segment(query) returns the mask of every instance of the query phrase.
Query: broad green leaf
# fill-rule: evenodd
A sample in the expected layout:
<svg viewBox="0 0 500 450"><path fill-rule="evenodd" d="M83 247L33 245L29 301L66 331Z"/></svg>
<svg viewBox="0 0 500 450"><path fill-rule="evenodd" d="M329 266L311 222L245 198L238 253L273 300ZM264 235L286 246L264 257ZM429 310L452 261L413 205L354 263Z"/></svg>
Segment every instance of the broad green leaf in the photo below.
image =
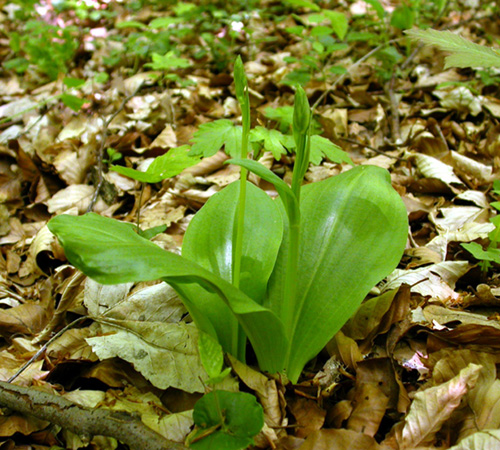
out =
<svg viewBox="0 0 500 450"><path fill-rule="evenodd" d="M347 33L348 27L348 20L345 14L337 11L323 10L323 14L329 19L332 27L335 33L340 40L344 39Z"/></svg>
<svg viewBox="0 0 500 450"><path fill-rule="evenodd" d="M460 36L449 31L439 31L431 29L425 30L408 30L404 32L412 38L423 40L425 44L437 46L440 50L452 53L445 58L445 69L452 67L464 68L469 67L481 67L485 68L492 67L500 67L500 53L494 49L474 43Z"/></svg>
<svg viewBox="0 0 500 450"><path fill-rule="evenodd" d="M269 107L264 110L264 114L266 118L276 121L280 123L280 130L285 133L289 131L293 121L293 115L294 109L290 106L279 107L275 108Z"/></svg>
<svg viewBox="0 0 500 450"><path fill-rule="evenodd" d="M315 37L317 38L325 36L329 36L333 34L334 31L333 28L325 26L315 26L311 31L310 33L311 37Z"/></svg>
<svg viewBox="0 0 500 450"><path fill-rule="evenodd" d="M115 28L119 29L124 28L136 28L143 29L147 28L146 25L140 22L136 21L124 21L116 24L115 23Z"/></svg>
<svg viewBox="0 0 500 450"><path fill-rule="evenodd" d="M328 139L318 135L314 135L310 137L311 142L310 145L310 162L315 165L319 165L324 157L328 158L330 161L338 164L343 163L347 163L353 166L355 165L347 153Z"/></svg>
<svg viewBox="0 0 500 450"><path fill-rule="evenodd" d="M237 211L239 194L239 182L234 182L210 198L201 210L193 218L183 238L182 255L186 258L195 262L228 282L232 281L232 260L233 256L232 239ZM283 227L281 215L274 201L263 191L247 181L247 199L245 211L244 239L241 283L239 288L247 295L256 301L261 302L265 294L267 281L271 274L282 239Z"/></svg>
<svg viewBox="0 0 500 450"><path fill-rule="evenodd" d="M193 419L198 428L191 440L189 447L198 450L238 450L246 448L253 443L253 437L259 433L264 424L264 417L262 408L253 395L247 393L216 390L208 393L196 403L193 413Z"/></svg>
<svg viewBox="0 0 500 450"><path fill-rule="evenodd" d="M81 79L77 78L65 77L63 80L63 84L68 88L78 88L84 85L86 81L86 80Z"/></svg>
<svg viewBox="0 0 500 450"><path fill-rule="evenodd" d="M285 206L285 208L289 217L294 217L297 215L296 211L298 208L297 198L289 186L280 178L275 174L260 163L256 161L250 160L232 159L226 162L244 167L270 183L273 184Z"/></svg>
<svg viewBox="0 0 500 450"><path fill-rule="evenodd" d="M315 13L308 15L306 19L308 24L318 24L326 20L326 15L322 13Z"/></svg>
<svg viewBox="0 0 500 450"><path fill-rule="evenodd" d="M313 2L308 0L286 0L286 4L287 3L293 6L300 8L300 7L312 9L310 10L314 11L320 11L321 9L320 7Z"/></svg>
<svg viewBox="0 0 500 450"><path fill-rule="evenodd" d="M147 26L151 29L158 29L162 28L166 29L170 27L172 25L181 22L181 18L169 17L161 17L154 19Z"/></svg>
<svg viewBox="0 0 500 450"><path fill-rule="evenodd" d="M415 18L415 12L410 6L402 5L395 9L392 13L391 18L391 22L390 20L391 25L401 30L409 29L413 26Z"/></svg>
<svg viewBox="0 0 500 450"><path fill-rule="evenodd" d="M490 240L490 247L496 247L496 245L500 240L500 214L497 214L497 215L491 218L490 217L490 221L495 227L495 229L490 232L488 236ZM493 203L497 203L498 202L494 202L490 204L494 207Z"/></svg>
<svg viewBox="0 0 500 450"><path fill-rule="evenodd" d="M92 213L79 217L64 215L55 216L48 224L50 231L56 235L64 248L67 259L76 267L90 277L102 284L115 284L162 279L170 284L180 295L200 329L214 335L209 322L193 310L202 299L186 299L182 292L182 288L192 283L198 283L206 289L217 293L222 300L235 314L254 347L262 369L275 373L281 370L283 354L287 344L281 322L272 312L261 306L229 283L193 262L173 253L165 251L153 243L144 239L134 232L134 226Z"/></svg>
<svg viewBox="0 0 500 450"><path fill-rule="evenodd" d="M482 246L480 244L473 242L468 243L462 243L461 246L474 256L477 260L482 261L491 261L500 264L500 249L496 248L488 248L487 250L483 250Z"/></svg>
<svg viewBox="0 0 500 450"><path fill-rule="evenodd" d="M221 119L211 122L205 123L200 126L198 131L194 133L192 140L194 143L191 148L190 155L207 157L212 156L224 146L226 152L233 157L239 156L239 150L241 143L242 128L233 124L230 120L225 119Z"/></svg>
<svg viewBox="0 0 500 450"><path fill-rule="evenodd" d="M61 101L68 107L74 111L79 112L82 106L85 104L86 100L73 95L67 93L63 93L60 97Z"/></svg>
<svg viewBox="0 0 500 450"><path fill-rule="evenodd" d="M493 183L493 190L496 195L500 195L500 180L495 180Z"/></svg>
<svg viewBox="0 0 500 450"><path fill-rule="evenodd" d="M152 239L155 236L159 234L164 232L167 228L167 225L163 224L165 225L161 225L147 229L143 230L139 229L136 230L139 234L142 237L148 240Z"/></svg>
<svg viewBox="0 0 500 450"><path fill-rule="evenodd" d="M176 4L172 9L176 16L180 16L187 15L193 12L198 7L196 4L189 2L183 2L181 1Z"/></svg>
<svg viewBox="0 0 500 450"><path fill-rule="evenodd" d="M211 197L201 210L194 216L183 238L182 256L193 261L229 283L233 280L233 239L239 194L239 182L235 182ZM262 303L268 280L272 272L282 237L283 228L281 215L276 205L267 194L247 181L247 196L244 227L240 287L243 292L257 302ZM228 307L220 302L215 293L209 293L195 285L184 286L188 296L203 299L199 306L201 312L213 325L219 341L225 350L238 356L238 352L232 346L236 337L238 337L240 349L244 346L244 336L238 336L234 328L237 324Z"/></svg>
<svg viewBox="0 0 500 450"><path fill-rule="evenodd" d="M142 182L151 183L156 183L179 174L185 169L198 163L200 159L197 157L188 156L189 148L187 145L171 149L166 153L156 158L150 165L145 172L121 166L112 165L110 169L123 175Z"/></svg>
<svg viewBox="0 0 500 450"><path fill-rule="evenodd" d="M186 68L191 66L191 62L185 58L177 57L174 51L168 51L165 55L161 55L157 53L152 53L152 62L150 63L144 64L144 67L148 67L154 70L167 70L182 68Z"/></svg>
<svg viewBox="0 0 500 450"><path fill-rule="evenodd" d="M285 29L288 33L300 36L300 34L301 36L306 28L304 26L296 25L298 26L288 27Z"/></svg>
<svg viewBox="0 0 500 450"><path fill-rule="evenodd" d="M257 126L251 130L250 139L253 142L259 142L263 141L263 146L266 151L270 151L273 155L276 160L280 160L282 155L287 153L285 146L287 140L285 135L283 135L280 131L276 130L270 130L261 126Z"/></svg>
<svg viewBox="0 0 500 450"><path fill-rule="evenodd" d="M303 367L312 358L317 355L324 346L354 313L371 288L391 272L399 262L405 246L408 226L405 206L391 185L388 171L374 166L360 166L342 174L317 183L303 186L300 204L302 222L298 279L297 305L284 305L282 287L286 257L287 239L285 235L270 284L268 301L264 304L281 317L286 316L285 308L295 307L296 325L290 332L292 341L287 375L293 383L297 380Z"/></svg>
<svg viewBox="0 0 500 450"><path fill-rule="evenodd" d="M381 3L377 0L365 0L365 2L372 6L374 9L379 19L383 20L384 17L386 13L385 14L385 10Z"/></svg>

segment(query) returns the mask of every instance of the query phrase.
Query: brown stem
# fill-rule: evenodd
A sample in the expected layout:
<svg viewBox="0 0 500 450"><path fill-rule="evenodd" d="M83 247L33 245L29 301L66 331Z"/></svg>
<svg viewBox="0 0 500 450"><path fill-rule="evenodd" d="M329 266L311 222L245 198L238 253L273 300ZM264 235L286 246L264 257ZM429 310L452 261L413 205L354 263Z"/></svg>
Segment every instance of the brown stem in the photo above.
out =
<svg viewBox="0 0 500 450"><path fill-rule="evenodd" d="M93 195L89 204L87 208L87 213L92 211L98 197L104 181L103 170L103 159L106 141L108 136L108 129L109 125L114 118L123 110L127 102L137 94L144 84L142 82L135 90L134 92L125 98L118 109L104 122L102 131L100 147L98 151L97 158L97 173L98 179L96 187Z"/></svg>
<svg viewBox="0 0 500 450"><path fill-rule="evenodd" d="M145 425L136 417L125 412L107 410L102 408L93 409L82 407L62 397L33 388L23 387L0 381L0 405L21 413L31 415L58 425L84 438L89 439L97 435L113 437L129 446L131 450L184 450L187 448L182 444L168 440Z"/></svg>

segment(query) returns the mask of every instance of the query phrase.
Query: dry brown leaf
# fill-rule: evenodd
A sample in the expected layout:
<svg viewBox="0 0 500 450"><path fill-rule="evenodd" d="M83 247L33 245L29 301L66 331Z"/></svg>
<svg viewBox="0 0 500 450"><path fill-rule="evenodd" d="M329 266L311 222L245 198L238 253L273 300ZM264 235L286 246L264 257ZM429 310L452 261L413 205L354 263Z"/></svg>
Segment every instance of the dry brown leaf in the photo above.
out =
<svg viewBox="0 0 500 450"><path fill-rule="evenodd" d="M466 349L445 349L431 355L429 359L429 365L434 364L432 380L435 384L446 382L457 374L471 362L482 367L477 384L466 396L466 401L471 410L467 410L461 424L458 441L475 433L482 430L495 429L500 426L500 380L497 380L496 362L498 358L492 354L478 352Z"/></svg>
<svg viewBox="0 0 500 450"><path fill-rule="evenodd" d="M32 416L28 417L12 414L14 415L0 416L0 436L12 436L16 433L20 433L27 436L37 431L45 429L50 423L36 418Z"/></svg>
<svg viewBox="0 0 500 450"><path fill-rule="evenodd" d="M379 296L371 298L363 303L358 309L355 315L349 319L342 329L343 333L352 338L358 340L366 339L371 334L378 328L380 328L382 318L390 308L396 295L399 291L395 289L387 291ZM393 325L390 322L388 326ZM380 332L384 332L383 328Z"/></svg>
<svg viewBox="0 0 500 450"><path fill-rule="evenodd" d="M288 405L292 414L295 417L296 423L295 435L301 438L305 438L314 432L320 430L323 426L325 419L326 411L318 406L317 402L309 399L299 397L292 400Z"/></svg>
<svg viewBox="0 0 500 450"><path fill-rule="evenodd" d="M26 335L32 335L42 330L48 320L48 314L46 309L38 303L30 302L6 310L0 309L0 335L7 337L18 333Z"/></svg>
<svg viewBox="0 0 500 450"><path fill-rule="evenodd" d="M74 207L78 208L78 213L83 214L87 210L94 192L94 187L92 186L80 184L75 184L59 191L55 194L50 199L45 202L50 213L58 213L65 212ZM94 207L94 212L99 212L104 211L108 206L100 199Z"/></svg>
<svg viewBox="0 0 500 450"><path fill-rule="evenodd" d="M449 450L498 450L499 446L500 438L500 430L496 429L486 430L474 434L460 441L460 443L449 448Z"/></svg>
<svg viewBox="0 0 500 450"><path fill-rule="evenodd" d="M342 429L323 429L314 433L307 438L303 445L299 446L299 450L382 450L381 446L370 436L350 430Z"/></svg>
<svg viewBox="0 0 500 450"><path fill-rule="evenodd" d="M177 139L176 134L172 126L173 125L167 125L162 131L154 140L150 145L150 148L154 148L157 147L166 149L173 148L177 146Z"/></svg>
<svg viewBox="0 0 500 450"><path fill-rule="evenodd" d="M264 410L265 416L265 420L268 426L273 427L283 427L287 425L288 421L285 415L285 401L283 395L278 389L276 381L268 378L261 373L252 369L234 358L228 354L233 369L240 379L250 388L255 391ZM282 436L286 434L284 429L276 429L277 436Z"/></svg>
<svg viewBox="0 0 500 450"><path fill-rule="evenodd" d="M341 361L344 365L352 370L355 370L357 366L357 362L362 360L363 356L355 340L350 337L345 335L343 331L339 331L327 345L327 349L330 355L335 357L336 360Z"/></svg>
<svg viewBox="0 0 500 450"><path fill-rule="evenodd" d="M401 390L403 389L403 395L407 395L403 388L397 381L397 375L394 369L393 364L390 358L370 358L359 362L356 374L356 389L364 384L375 384L388 399L387 408L397 409L399 399L401 395Z"/></svg>
<svg viewBox="0 0 500 450"><path fill-rule="evenodd" d="M378 430L383 417L384 417L389 400L377 383L369 383L359 383L356 388L353 399L353 410L347 422L347 429L355 431L374 437Z"/></svg>
<svg viewBox="0 0 500 450"><path fill-rule="evenodd" d="M434 440L436 434L450 417L460 404L462 399L477 383L481 369L479 365L471 364L466 368L461 370L458 375L447 382L437 386L428 388L415 394L414 398L407 416L405 417L404 426L397 438L401 449L413 449L418 446L431 444Z"/></svg>

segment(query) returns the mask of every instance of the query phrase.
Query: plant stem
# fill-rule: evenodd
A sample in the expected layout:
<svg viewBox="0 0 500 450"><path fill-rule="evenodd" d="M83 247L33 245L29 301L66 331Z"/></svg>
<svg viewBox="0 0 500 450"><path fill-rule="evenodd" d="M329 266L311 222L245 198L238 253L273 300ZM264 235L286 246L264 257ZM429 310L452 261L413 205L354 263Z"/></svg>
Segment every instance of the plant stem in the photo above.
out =
<svg viewBox="0 0 500 450"><path fill-rule="evenodd" d="M241 272L241 267L243 240L244 224L244 217L246 201L246 183L248 171L242 167L240 174L240 186L236 220L235 227L235 240L233 250L233 284L236 288L240 288ZM233 321L232 334L232 338L233 354L238 356L238 359L244 360L244 354L239 354L244 351L244 345L239 344L240 338L240 327L238 321ZM244 145L242 143L242 154Z"/></svg>
<svg viewBox="0 0 500 450"><path fill-rule="evenodd" d="M248 170L241 166L240 175L240 186L235 228L233 251L233 260L232 283L236 288L240 288L244 225L244 221L246 202L246 186L248 174ZM234 77L235 81L236 93L242 113L242 132L241 151L240 155L241 159L246 159L248 154L248 148L250 128L250 109L248 87L243 65L240 57L238 57L235 64ZM232 329L233 354L238 356L239 360L244 360L245 344L239 341L244 341L245 339L238 323L234 321Z"/></svg>
<svg viewBox="0 0 500 450"><path fill-rule="evenodd" d="M240 287L241 271L242 248L243 244L244 218L244 214L246 202L246 183L248 172L243 166L240 173L240 185L239 196L235 228L235 241L233 249L233 285L238 288ZM242 158L246 158L246 155L242 156Z"/></svg>
<svg viewBox="0 0 500 450"><path fill-rule="evenodd" d="M300 225L300 214L297 221L290 218L289 229L289 236L288 255L286 264L286 268L284 288L284 302L286 306L283 310L283 323L286 330L291 332L293 327L295 312L295 305L297 286L298 265L299 253Z"/></svg>
<svg viewBox="0 0 500 450"><path fill-rule="evenodd" d="M283 296L284 294L283 322L285 329L288 333L288 339L292 341L299 315L302 308L301 301L297 298L298 278L298 271L300 251L301 224L300 203L300 193L303 180L309 164L310 152L310 124L311 114L308 100L304 91L299 87L295 97L293 126L294 138L296 145L296 157L292 177L291 189L297 200L295 211L289 215L289 232L288 251ZM288 368L291 346L289 346L285 361L285 367Z"/></svg>

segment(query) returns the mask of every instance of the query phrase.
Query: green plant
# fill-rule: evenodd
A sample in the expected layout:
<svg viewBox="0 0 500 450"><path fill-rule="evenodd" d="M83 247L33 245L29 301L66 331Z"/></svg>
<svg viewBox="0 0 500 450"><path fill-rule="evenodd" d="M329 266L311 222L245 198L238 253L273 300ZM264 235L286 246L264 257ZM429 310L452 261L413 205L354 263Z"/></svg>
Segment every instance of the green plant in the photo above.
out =
<svg viewBox="0 0 500 450"><path fill-rule="evenodd" d="M24 73L30 65L34 66L38 71L47 75L51 80L55 80L59 73L67 73L69 63L73 58L79 44L78 31L77 27L68 27L62 28L52 25L40 20L28 20L24 26L24 32L20 33L14 32L9 35L10 40L9 42L11 50L18 56L3 63L4 67L8 69L12 69L19 73Z"/></svg>
<svg viewBox="0 0 500 450"><path fill-rule="evenodd" d="M189 446L196 450L237 450L242 449L253 443L253 436L260 432L264 424L264 416L262 407L257 402L254 396L247 393L223 391L214 389L196 403L193 412L193 417L196 427L187 439ZM219 343L207 334L200 332L198 344L201 361L209 377L206 383L216 387L230 372L230 368L223 369L223 351Z"/></svg>
<svg viewBox="0 0 500 450"><path fill-rule="evenodd" d="M298 67L287 74L282 83L288 85L305 85L313 75L324 81L328 79L329 75L336 75L345 71L343 67L329 64L331 58L338 51L346 49L348 45L343 42L348 30L348 20L344 13L327 9L322 9L310 2L287 2L294 6L309 8L314 12L305 16L292 15L299 25L286 28L287 32L298 37L305 43L310 46L310 51L301 57L288 56L285 61Z"/></svg>
<svg viewBox="0 0 500 450"><path fill-rule="evenodd" d="M282 372L293 382L297 381L305 364L315 356L352 315L371 288L397 266L406 243L407 225L406 209L400 197L392 188L388 171L374 166L360 166L327 180L302 186L310 156L310 110L305 92L299 87L296 92L293 121L296 156L291 186L256 161L246 160L249 137L250 117L248 90L242 64L238 59L235 69L236 93L242 109L243 122L240 157L232 162L241 166L241 180L231 184L212 197L193 218L184 237L182 256L165 251L136 233L133 225L92 214L76 217L61 214L50 221L48 227L60 240L69 261L98 282L107 284L163 279L177 291L198 327L218 341L226 351L244 362L248 337L261 369L273 373ZM274 185L281 198L274 202L266 193L246 181L246 168Z"/></svg>
<svg viewBox="0 0 500 450"><path fill-rule="evenodd" d="M295 151L296 143L292 135L293 107L287 106L274 108L266 108L263 115L279 124L279 129L270 129L260 126L250 129L248 137L254 152L254 159L258 159L262 151L270 151L276 160L280 160L283 155ZM220 119L215 121L202 124L193 136L190 155L208 157L213 155L223 147L226 153L234 158L239 156L239 147L242 135L242 127L236 125L228 119ZM311 118L309 161L315 165L319 165L323 158L327 158L331 161L337 163L345 162L354 165L349 156L339 147L327 139L319 135L322 131L320 124Z"/></svg>
<svg viewBox="0 0 500 450"><path fill-rule="evenodd" d="M152 58L151 67L161 64L160 70L171 69L173 65L167 60L175 58L177 62L173 64L182 68L187 60L178 55L189 55L198 60L206 57L210 58L217 71L223 71L233 58L235 42L240 33L239 29L245 14L240 12L231 14L231 10L239 11L239 6L228 3L222 6L210 2L206 4L198 4L187 2L176 2L170 9L173 15L155 18L147 24L133 20L121 22L115 28L132 30L126 37L121 35L112 38L117 41L122 42L123 48L114 50L104 59L105 65L114 66L122 62L123 55L132 56L134 60L134 70L138 69L142 61ZM172 76L176 82L180 80Z"/></svg>
<svg viewBox="0 0 500 450"><path fill-rule="evenodd" d="M500 250L497 245L500 241L500 213L495 216L490 218L490 222L496 227L488 234L489 242L485 251L482 246L476 242L462 243L461 246L467 250L475 258L480 261L479 266L485 277L493 262L500 265ZM497 196L500 195L500 180L496 180L493 185L493 191ZM496 201L491 203L491 206L500 212L500 202Z"/></svg>
<svg viewBox="0 0 500 450"><path fill-rule="evenodd" d="M181 146L170 150L166 153L156 158L148 167L145 171L141 171L126 167L111 164L110 169L120 174L142 182L151 183L156 183L168 178L174 177L187 168L194 165L199 162L199 158L192 157L187 154L188 146ZM110 156L110 163L121 158L121 154L116 158L117 152L110 153L108 148L108 153Z"/></svg>

